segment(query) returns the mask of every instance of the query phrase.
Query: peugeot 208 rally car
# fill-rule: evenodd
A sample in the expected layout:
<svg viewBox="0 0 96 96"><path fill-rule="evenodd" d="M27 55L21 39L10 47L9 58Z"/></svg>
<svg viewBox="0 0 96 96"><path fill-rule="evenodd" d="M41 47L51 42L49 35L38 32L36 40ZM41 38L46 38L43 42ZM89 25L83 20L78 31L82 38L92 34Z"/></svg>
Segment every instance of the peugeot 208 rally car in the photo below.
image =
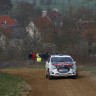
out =
<svg viewBox="0 0 96 96"><path fill-rule="evenodd" d="M47 78L52 79L52 77L59 77L70 76L75 79L77 75L76 70L76 63L70 55L51 55L47 62L46 61L45 69L46 67L46 72L45 73L46 77L49 77Z"/></svg>

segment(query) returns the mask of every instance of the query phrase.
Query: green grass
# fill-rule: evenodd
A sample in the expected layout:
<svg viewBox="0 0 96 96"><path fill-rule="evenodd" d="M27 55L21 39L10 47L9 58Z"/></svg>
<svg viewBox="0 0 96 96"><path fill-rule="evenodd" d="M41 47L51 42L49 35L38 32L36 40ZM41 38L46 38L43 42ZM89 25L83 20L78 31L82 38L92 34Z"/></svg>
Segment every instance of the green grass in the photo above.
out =
<svg viewBox="0 0 96 96"><path fill-rule="evenodd" d="M20 96L20 94L23 90L22 85L21 87L22 83L23 82L25 81L20 78L15 76L14 76L4 73L0 73L0 96Z"/></svg>
<svg viewBox="0 0 96 96"><path fill-rule="evenodd" d="M96 66L92 67L94 66L78 66L78 70L83 71L88 71L94 74L96 74Z"/></svg>

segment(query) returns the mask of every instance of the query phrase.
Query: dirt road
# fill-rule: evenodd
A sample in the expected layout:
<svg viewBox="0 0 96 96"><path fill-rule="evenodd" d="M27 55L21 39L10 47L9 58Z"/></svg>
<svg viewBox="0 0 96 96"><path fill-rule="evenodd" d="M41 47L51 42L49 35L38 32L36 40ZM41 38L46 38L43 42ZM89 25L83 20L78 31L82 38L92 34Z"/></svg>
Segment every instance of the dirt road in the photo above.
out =
<svg viewBox="0 0 96 96"><path fill-rule="evenodd" d="M88 76L84 75L80 75L78 79L72 79L64 78L49 80L45 78L44 74L44 70L36 69L16 69L12 70L2 70L4 71L11 74L14 74L25 79L26 81L27 79L27 82L31 85L32 89L30 92L31 93L27 96L96 96L96 82L89 78Z"/></svg>

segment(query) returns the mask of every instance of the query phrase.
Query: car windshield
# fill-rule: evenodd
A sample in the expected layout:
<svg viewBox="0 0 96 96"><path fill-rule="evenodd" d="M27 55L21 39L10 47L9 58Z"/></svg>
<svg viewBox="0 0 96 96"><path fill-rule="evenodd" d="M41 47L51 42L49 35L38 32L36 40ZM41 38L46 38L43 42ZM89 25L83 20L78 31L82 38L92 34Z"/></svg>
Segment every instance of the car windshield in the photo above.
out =
<svg viewBox="0 0 96 96"><path fill-rule="evenodd" d="M51 62L73 62L72 58L70 57L52 57L51 60Z"/></svg>

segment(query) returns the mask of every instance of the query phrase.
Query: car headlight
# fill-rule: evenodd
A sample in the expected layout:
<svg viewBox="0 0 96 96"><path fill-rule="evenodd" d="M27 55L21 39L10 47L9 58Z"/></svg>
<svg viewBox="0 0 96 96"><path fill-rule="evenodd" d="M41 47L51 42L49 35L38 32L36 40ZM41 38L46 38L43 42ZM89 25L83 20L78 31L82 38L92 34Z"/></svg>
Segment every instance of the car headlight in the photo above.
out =
<svg viewBox="0 0 96 96"><path fill-rule="evenodd" d="M52 65L51 66L52 69L56 69L56 67Z"/></svg>
<svg viewBox="0 0 96 96"><path fill-rule="evenodd" d="M77 66L73 65L72 64L71 69L75 69L76 67Z"/></svg>

